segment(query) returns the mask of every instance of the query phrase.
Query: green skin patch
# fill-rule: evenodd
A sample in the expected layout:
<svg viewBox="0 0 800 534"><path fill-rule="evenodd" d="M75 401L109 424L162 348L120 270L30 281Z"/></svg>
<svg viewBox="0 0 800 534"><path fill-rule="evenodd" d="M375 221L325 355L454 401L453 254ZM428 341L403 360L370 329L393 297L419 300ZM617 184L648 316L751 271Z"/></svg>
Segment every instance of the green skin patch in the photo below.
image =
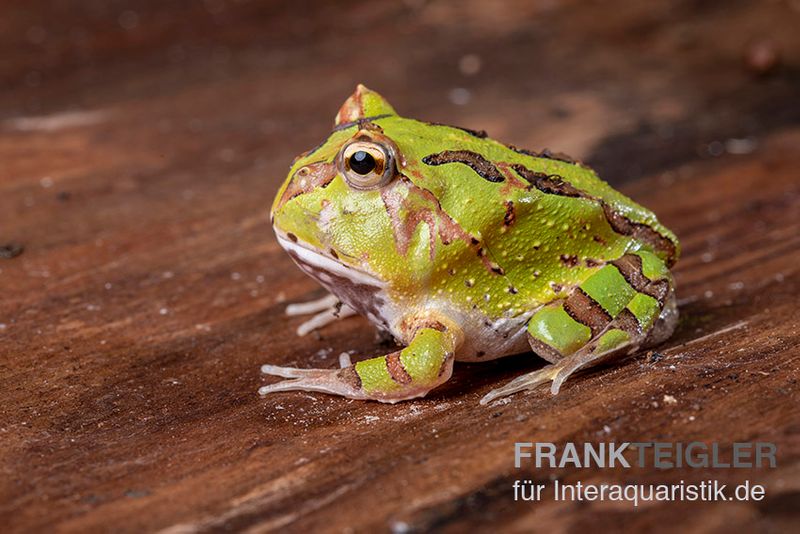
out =
<svg viewBox="0 0 800 534"><path fill-rule="evenodd" d="M625 345L630 340L630 336L627 332L617 329L612 329L603 334L598 341L595 351L598 354L604 354Z"/></svg>
<svg viewBox="0 0 800 534"><path fill-rule="evenodd" d="M661 307L656 299L648 295L641 293L637 293L627 305L627 309L633 313L643 330L650 329L661 310Z"/></svg>
<svg viewBox="0 0 800 534"><path fill-rule="evenodd" d="M432 381L438 376L448 352L452 354L453 349L452 342L448 348L445 340L446 334L430 329L422 329L414 338L412 342L408 347L401 351L400 360L404 368L413 380L421 382Z"/></svg>
<svg viewBox="0 0 800 534"><path fill-rule="evenodd" d="M554 348L562 355L571 354L584 345L591 339L591 332L590 328L576 321L560 305L545 307L534 315L529 324L528 334Z"/></svg>
<svg viewBox="0 0 800 534"><path fill-rule="evenodd" d="M610 316L615 317L627 304L635 295L636 291L625 279L619 271L614 265L607 265L585 281L580 287L588 295L601 305Z"/></svg>
<svg viewBox="0 0 800 534"><path fill-rule="evenodd" d="M630 253L641 257L641 274L651 280L672 281L669 270L680 254L676 237L649 211L606 184L591 169L579 163L516 149L477 132L401 117L379 94L360 86L337 113L335 129L321 145L297 157L272 206L273 225L282 243L304 269L341 299L389 331L407 347L392 355L358 362L353 369L366 396L401 398L439 384L448 359L492 358L521 351L519 332L527 327L529 335L565 356L584 350L591 342L601 347L638 342L613 325L596 340L599 319L612 320L627 308L646 332L662 312L660 302L635 290L616 266L609 264ZM598 308L565 311L563 304L578 286ZM351 166L347 149L365 145L376 166ZM423 326L431 315L451 322L462 335Z"/></svg>
<svg viewBox="0 0 800 534"><path fill-rule="evenodd" d="M662 260L657 255L645 250L641 250L634 253L642 259L642 271L645 276L651 280L658 280L670 277L670 274L668 269Z"/></svg>
<svg viewBox="0 0 800 534"><path fill-rule="evenodd" d="M361 381L361 386L364 391L368 393L379 392L387 393L398 389L402 386L392 379L387 368L386 362L384 357L377 357L355 363L355 369Z"/></svg>

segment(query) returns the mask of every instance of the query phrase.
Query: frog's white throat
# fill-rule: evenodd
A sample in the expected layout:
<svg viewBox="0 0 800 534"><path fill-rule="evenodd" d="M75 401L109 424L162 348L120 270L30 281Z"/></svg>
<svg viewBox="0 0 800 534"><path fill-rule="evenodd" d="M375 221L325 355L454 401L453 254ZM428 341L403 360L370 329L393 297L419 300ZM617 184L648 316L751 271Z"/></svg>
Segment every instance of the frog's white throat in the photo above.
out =
<svg viewBox="0 0 800 534"><path fill-rule="evenodd" d="M305 246L298 241L291 240L276 231L279 244L287 251L297 265L307 274L316 280L329 291L381 329L391 331L396 317L386 292L387 284L371 274L343 263L318 251Z"/></svg>

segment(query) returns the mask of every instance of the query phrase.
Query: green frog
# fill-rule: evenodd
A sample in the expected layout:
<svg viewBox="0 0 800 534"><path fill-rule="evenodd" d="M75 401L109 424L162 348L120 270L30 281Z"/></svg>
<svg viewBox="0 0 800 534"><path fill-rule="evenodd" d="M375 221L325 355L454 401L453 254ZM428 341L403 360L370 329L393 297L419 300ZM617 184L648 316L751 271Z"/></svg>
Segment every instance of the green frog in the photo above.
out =
<svg viewBox="0 0 800 534"><path fill-rule="evenodd" d="M662 342L673 333L678 317L671 268L679 257L679 242L649 211L606 184L588 167L559 153L527 151L489 138L484 132L400 117L383 97L360 84L337 112L334 129L320 145L296 158L272 205L271 219L278 241L298 266L330 292L324 299L287 308L289 315L317 313L297 330L301 336L338 318L358 313L395 339L402 349L350 365L347 357L339 369L308 369L263 365L262 373L289 378L260 388L261 395L291 390L312 391L391 403L423 396L450 379L455 361L479 362L531 350L549 363L485 394L481 404L549 382L553 395L576 370Z"/></svg>

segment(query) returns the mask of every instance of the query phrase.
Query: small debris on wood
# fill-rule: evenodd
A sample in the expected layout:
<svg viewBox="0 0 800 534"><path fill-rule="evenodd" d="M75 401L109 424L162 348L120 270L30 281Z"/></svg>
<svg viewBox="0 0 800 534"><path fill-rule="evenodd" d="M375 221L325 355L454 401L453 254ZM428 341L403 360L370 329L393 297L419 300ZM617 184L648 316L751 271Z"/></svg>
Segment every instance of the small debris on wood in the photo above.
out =
<svg viewBox="0 0 800 534"><path fill-rule="evenodd" d="M775 71L779 65L781 60L780 49L776 43L768 38L751 43L746 49L744 58L745 64L749 72L758 76L765 76Z"/></svg>
<svg viewBox="0 0 800 534"><path fill-rule="evenodd" d="M20 244L14 243L10 243L5 245L0 246L0 259L11 259L16 257L20 255L24 250L24 246Z"/></svg>

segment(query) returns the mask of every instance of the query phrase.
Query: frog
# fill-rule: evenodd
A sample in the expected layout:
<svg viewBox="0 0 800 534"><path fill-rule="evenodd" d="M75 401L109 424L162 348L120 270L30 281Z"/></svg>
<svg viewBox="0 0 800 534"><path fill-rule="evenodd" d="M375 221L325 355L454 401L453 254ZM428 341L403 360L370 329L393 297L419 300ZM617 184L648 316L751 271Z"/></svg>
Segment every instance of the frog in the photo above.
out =
<svg viewBox="0 0 800 534"><path fill-rule="evenodd" d="M323 299L287 306L287 315L314 315L296 330L302 336L343 317L360 314L397 343L399 349L353 363L345 352L339 368L312 369L264 364L261 372L286 379L260 387L260 395L291 391L321 392L348 398L392 403L422 397L451 379L455 362L479 362L529 352L547 363L483 395L480 405L547 384L555 396L566 379L577 371L657 345L671 336L678 320L673 269L681 251L677 237L649 211L607 184L586 164L552 150L531 151L497 141L481 131L401 117L382 95L360 84L336 114L333 130L318 146L296 157L273 202L270 219L278 242L299 268L330 292Z"/></svg>

